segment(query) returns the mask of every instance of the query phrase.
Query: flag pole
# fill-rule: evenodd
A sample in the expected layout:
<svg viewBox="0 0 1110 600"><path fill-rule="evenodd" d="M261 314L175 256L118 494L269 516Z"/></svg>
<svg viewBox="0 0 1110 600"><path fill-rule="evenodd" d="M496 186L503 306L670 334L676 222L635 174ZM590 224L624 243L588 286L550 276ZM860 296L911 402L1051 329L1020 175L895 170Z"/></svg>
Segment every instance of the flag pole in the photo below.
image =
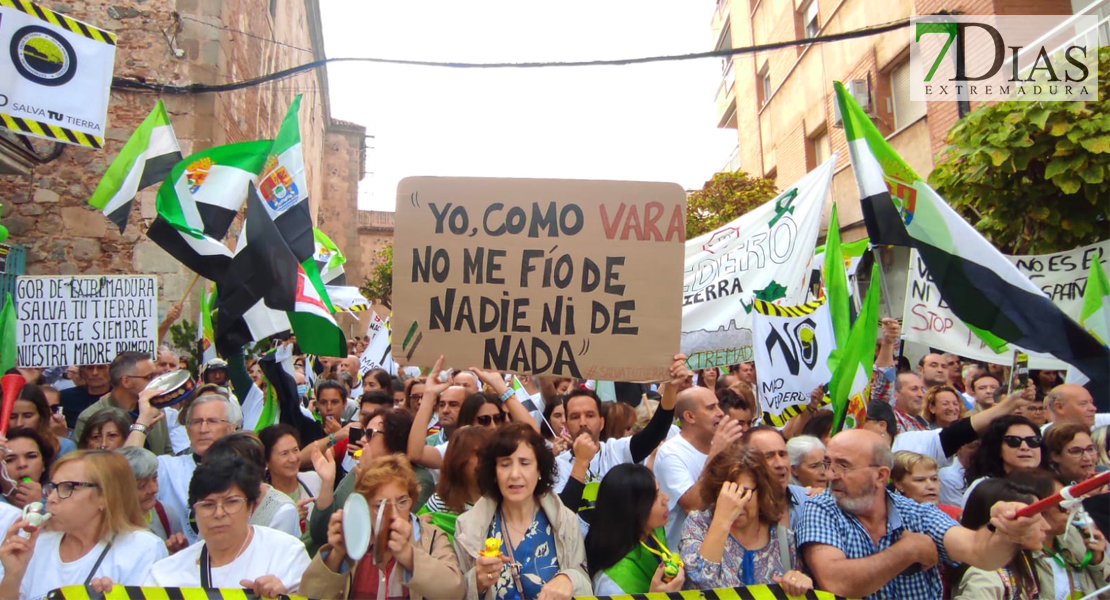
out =
<svg viewBox="0 0 1110 600"><path fill-rule="evenodd" d="M181 298L174 306L180 310L197 282L200 276L199 274L195 274Z"/></svg>
<svg viewBox="0 0 1110 600"><path fill-rule="evenodd" d="M881 317L893 316L893 308L889 304L891 297L887 288L886 277L880 277L880 284L881 300L879 304L881 313L885 312L889 314L880 314ZM879 265L880 273L882 273L883 269L881 250L879 246L871 246L873 260ZM889 310L883 311L884 305ZM860 301L862 306L862 299Z"/></svg>

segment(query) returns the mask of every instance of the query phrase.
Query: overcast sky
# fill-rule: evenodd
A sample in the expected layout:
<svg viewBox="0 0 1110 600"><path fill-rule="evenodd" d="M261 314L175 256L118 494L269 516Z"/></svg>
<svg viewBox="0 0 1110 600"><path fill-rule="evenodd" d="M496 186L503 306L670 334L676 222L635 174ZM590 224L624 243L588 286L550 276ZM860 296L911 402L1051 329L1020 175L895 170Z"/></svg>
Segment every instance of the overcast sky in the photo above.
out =
<svg viewBox="0 0 1110 600"><path fill-rule="evenodd" d="M719 59L631 66L490 71L377 65L364 63L328 66L332 117L365 125L370 136L366 179L361 184L359 205L361 209L393 210L397 182L407 176L438 175L670 181L698 190L727 160L736 143L736 131L716 129L715 94L721 80ZM647 1L570 1L546 3L473 0L468 2L328 0L321 2L326 50L328 57L380 57L459 62L506 62L588 60L697 52L710 49L713 0Z"/></svg>

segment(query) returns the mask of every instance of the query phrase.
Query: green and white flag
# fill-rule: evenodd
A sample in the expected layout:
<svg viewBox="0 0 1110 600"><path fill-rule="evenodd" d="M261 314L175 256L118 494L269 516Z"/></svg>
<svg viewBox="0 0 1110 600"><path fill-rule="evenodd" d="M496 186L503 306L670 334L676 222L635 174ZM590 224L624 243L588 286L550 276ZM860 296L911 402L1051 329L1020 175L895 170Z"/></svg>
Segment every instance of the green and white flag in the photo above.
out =
<svg viewBox="0 0 1110 600"><path fill-rule="evenodd" d="M212 312L217 294L216 287L214 283L209 293L202 289L200 299L200 308L197 326L197 340L201 353L201 364L205 364L210 360L217 357L215 345L215 339L212 321Z"/></svg>
<svg viewBox="0 0 1110 600"><path fill-rule="evenodd" d="M181 151L163 104L160 99L154 108L135 131L105 173L88 203L101 210L123 233L133 206L133 201L138 191L162 182L168 176L175 165L182 160Z"/></svg>
<svg viewBox="0 0 1110 600"><path fill-rule="evenodd" d="M347 282L343 265L346 259L338 248L327 235L317 228L313 228L315 247L314 259L321 279L325 286L346 286Z"/></svg>
<svg viewBox="0 0 1110 600"><path fill-rule="evenodd" d="M265 162L271 141L259 140L215 147L192 155L177 163L159 189L157 200L157 216L147 233L152 240L194 272L214 282L222 281L233 254L222 241L244 201L248 189Z"/></svg>
<svg viewBox="0 0 1110 600"><path fill-rule="evenodd" d="M1079 322L1104 345L1110 344L1110 283L1104 270L1098 260L1093 260L1090 267L1083 297L1083 303Z"/></svg>
<svg viewBox="0 0 1110 600"><path fill-rule="evenodd" d="M1110 410L1110 380L1106 367L1110 362L1110 350L1054 304L1049 297L952 208L899 156L840 82L833 82L861 202L862 211L871 244L909 247L917 250L950 310L987 344L996 350L1008 343L1036 352L1048 354L1077 368L1092 380L1092 394L1100 410Z"/></svg>

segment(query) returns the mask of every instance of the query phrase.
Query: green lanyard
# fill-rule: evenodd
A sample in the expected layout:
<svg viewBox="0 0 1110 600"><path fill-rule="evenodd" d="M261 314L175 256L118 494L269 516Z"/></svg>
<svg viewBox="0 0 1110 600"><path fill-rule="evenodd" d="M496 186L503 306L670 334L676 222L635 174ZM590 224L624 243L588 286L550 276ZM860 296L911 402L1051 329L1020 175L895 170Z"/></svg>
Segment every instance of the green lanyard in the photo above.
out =
<svg viewBox="0 0 1110 600"><path fill-rule="evenodd" d="M1093 557L1093 551L1088 548L1083 558L1079 563L1075 563L1066 556L1060 555L1059 543L1058 539L1054 539L1053 544L1053 551L1046 548L1042 549L1049 556L1062 568L1069 567L1074 570L1078 571L1083 569L1090 565Z"/></svg>

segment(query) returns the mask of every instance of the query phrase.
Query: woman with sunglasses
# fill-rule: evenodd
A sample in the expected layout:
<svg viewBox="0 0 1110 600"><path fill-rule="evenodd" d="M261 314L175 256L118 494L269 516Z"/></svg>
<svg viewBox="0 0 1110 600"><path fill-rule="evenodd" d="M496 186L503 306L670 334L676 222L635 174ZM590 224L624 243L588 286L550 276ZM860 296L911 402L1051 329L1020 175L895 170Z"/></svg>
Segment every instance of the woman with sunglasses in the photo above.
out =
<svg viewBox="0 0 1110 600"><path fill-rule="evenodd" d="M33 527L21 518L8 528L0 553L4 574L0 584L0 598L36 599L44 597L50 590L69 585L91 585L96 592L103 592L116 584L130 586L141 585L155 562L167 556L165 543L149 531L135 491L136 483L126 459L121 455L108 451L75 451L63 457L54 465L49 482L44 487L47 509L52 515L46 527ZM20 537L20 530L30 534L28 538Z"/></svg>
<svg viewBox="0 0 1110 600"><path fill-rule="evenodd" d="M494 431L506 422L507 416L502 407L502 403L498 397L489 393L480 392L467 396L459 410L458 423L459 427L471 425L479 426Z"/></svg>
<svg viewBox="0 0 1110 600"><path fill-rule="evenodd" d="M303 544L296 537L269 527L251 525L249 521L262 496L262 469L238 456L224 456L208 459L197 467L190 482L188 502L195 512L200 541L154 564L144 586L167 587L246 588L260 596L271 598L297 591L302 575L310 561Z"/></svg>
<svg viewBox="0 0 1110 600"><path fill-rule="evenodd" d="M472 508L458 517L455 541L456 554L464 574L467 600L537 599L562 600L591 594L590 580L583 568L585 555L579 521L575 513L564 506L552 489L555 479L555 458L536 429L524 423L510 423L501 428L479 456L478 479L483 495ZM499 555L495 556L484 555L489 537L500 541Z"/></svg>
<svg viewBox="0 0 1110 600"><path fill-rule="evenodd" d="M482 495L477 481L478 457L481 451L493 435L489 429L477 426L467 426L457 429L452 435L444 459L435 493L427 501L417 514L420 515L429 514L431 520L453 540L458 516L473 507Z"/></svg>
<svg viewBox="0 0 1110 600"><path fill-rule="evenodd" d="M591 527L585 539L587 562L592 578L595 595L601 596L681 591L685 580L684 569L674 562L677 556L669 551L664 529L668 519L667 496L660 490L652 471L642 464L619 464L606 474L599 487ZM671 564L675 571L668 577L666 566Z"/></svg>
<svg viewBox="0 0 1110 600"><path fill-rule="evenodd" d="M1012 470L1024 468L1038 468L1041 462L1041 448L1043 441L1039 431L1034 424L1025 417L1014 415L1006 415L993 420L980 437L980 446L971 457L965 475L967 489L964 493L965 504L972 490L983 479L989 477L1003 477Z"/></svg>
<svg viewBox="0 0 1110 600"><path fill-rule="evenodd" d="M423 396L424 388L426 381L425 377L418 377L405 381L404 391L405 397L405 401L403 405L404 409L415 415L419 407L420 401Z"/></svg>
<svg viewBox="0 0 1110 600"><path fill-rule="evenodd" d="M419 489L415 475L404 457L396 453L374 459L360 469L354 491L365 498L370 508L371 528L377 527L378 514L382 515L381 527L388 530L386 548L375 548L375 543L381 539L376 531L371 534L371 546L357 563L349 558L345 544L342 509L331 515L328 526L328 544L322 547L304 574L299 594L309 597L338 599L383 597L413 599L438 599L461 598L465 591L460 570L447 536L435 526L421 521L410 512Z"/></svg>

